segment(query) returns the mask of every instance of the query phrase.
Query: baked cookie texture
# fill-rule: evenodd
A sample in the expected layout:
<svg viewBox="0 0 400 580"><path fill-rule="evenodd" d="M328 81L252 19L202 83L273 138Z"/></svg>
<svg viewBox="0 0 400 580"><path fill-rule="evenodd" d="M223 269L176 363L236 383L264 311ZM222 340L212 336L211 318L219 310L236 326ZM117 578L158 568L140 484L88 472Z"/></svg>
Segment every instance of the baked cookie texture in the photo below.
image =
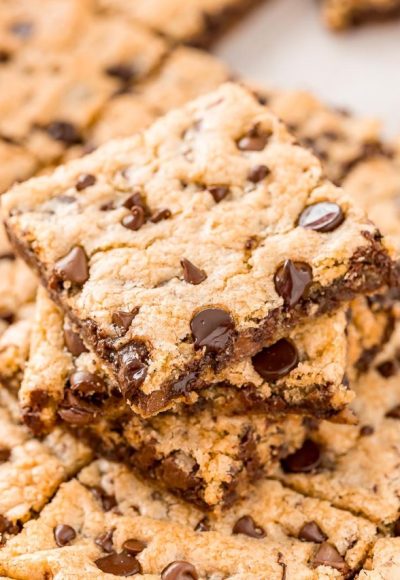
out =
<svg viewBox="0 0 400 580"><path fill-rule="evenodd" d="M388 19L400 16L400 4L399 0L323 0L322 14L325 22L329 27L335 30L340 30L355 26L367 21L371 21Z"/></svg>
<svg viewBox="0 0 400 580"><path fill-rule="evenodd" d="M168 494L161 494L154 488L138 479L120 464L99 460L82 470L78 477L62 485L52 501L44 509L38 519L26 524L20 534L10 539L0 553L0 571L15 578L42 578L46 573L69 579L79 572L89 578L107 578L107 573L117 575L117 561L123 570L134 569L138 576L167 578L173 562L185 562L190 578L224 577L235 578L282 578L283 569L287 578L340 578L360 567L376 537L376 527L364 519L332 507L326 502L304 497L283 487L277 482L266 480L249 489L249 496L227 513L207 516L189 504L181 502Z"/></svg>
<svg viewBox="0 0 400 580"><path fill-rule="evenodd" d="M384 531L398 534L400 480L399 473L399 416L400 396L398 366L400 332L398 324L395 333L383 352L379 356L372 370L355 385L356 397L352 405L359 420L359 425L335 425L325 422L320 425L311 436L312 443L298 452L297 456L285 460L282 478L285 483L308 495L331 500L334 505L363 515L375 523ZM312 457L312 463L307 468L308 457ZM296 470L296 466L300 465L300 469Z"/></svg>
<svg viewBox="0 0 400 580"><path fill-rule="evenodd" d="M155 414L195 387L203 368L221 368L230 360L245 358L280 337L283 331L306 316L314 316L335 308L359 292L371 292L393 282L392 262L377 230L339 189L323 178L320 162L310 153L296 144L280 122L248 92L230 83L210 94L164 117L147 131L129 139L110 143L86 158L73 162L46 176L16 187L3 198L7 229L17 249L38 272L51 295L66 312L84 338L112 372L124 396L146 415Z"/></svg>

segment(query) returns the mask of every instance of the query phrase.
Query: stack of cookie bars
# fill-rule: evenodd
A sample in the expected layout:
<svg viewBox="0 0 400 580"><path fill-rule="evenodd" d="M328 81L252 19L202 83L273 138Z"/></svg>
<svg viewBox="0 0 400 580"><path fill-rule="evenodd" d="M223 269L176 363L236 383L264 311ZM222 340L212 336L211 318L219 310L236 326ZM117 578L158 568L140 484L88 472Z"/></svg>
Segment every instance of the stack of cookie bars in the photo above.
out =
<svg viewBox="0 0 400 580"><path fill-rule="evenodd" d="M400 246L396 201L400 187L398 150L381 142L377 124L325 106L307 94L282 92L230 81L230 71L208 53L182 45L205 43L251 3L239 0L184 2L84 0L4 1L0 5L0 80L11 89L0 98L1 189L36 174L44 175L13 187L1 200L8 237L1 238L0 307L3 334L0 338L0 429L2 433L0 476L0 573L9 578L110 578L117 576L171 579L257 579L398 578L400 571L400 522L399 425L400 410L397 250Z"/></svg>

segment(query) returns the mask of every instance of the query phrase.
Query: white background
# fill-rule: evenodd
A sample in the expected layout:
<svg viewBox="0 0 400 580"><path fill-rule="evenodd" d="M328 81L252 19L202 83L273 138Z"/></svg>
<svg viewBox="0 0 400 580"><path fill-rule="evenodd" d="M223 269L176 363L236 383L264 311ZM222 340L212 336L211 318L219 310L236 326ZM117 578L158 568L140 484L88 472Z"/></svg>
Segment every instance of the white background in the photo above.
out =
<svg viewBox="0 0 400 580"><path fill-rule="evenodd" d="M400 22L372 24L342 33L333 33L324 28L321 19L317 0L269 0L253 11L220 42L215 51L233 70L246 77L261 82L267 86L273 87L309 89L327 102L348 108L360 115L377 116L385 122L385 134L391 136L400 135Z"/></svg>

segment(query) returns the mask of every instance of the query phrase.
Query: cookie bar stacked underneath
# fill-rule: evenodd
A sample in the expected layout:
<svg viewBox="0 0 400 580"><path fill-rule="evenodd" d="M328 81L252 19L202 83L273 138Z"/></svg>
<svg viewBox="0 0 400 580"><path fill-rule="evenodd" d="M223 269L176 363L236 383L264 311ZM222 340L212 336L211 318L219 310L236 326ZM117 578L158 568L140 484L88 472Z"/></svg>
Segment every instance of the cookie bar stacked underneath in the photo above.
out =
<svg viewBox="0 0 400 580"><path fill-rule="evenodd" d="M372 292L393 283L392 261L378 231L341 191L323 178L321 164L312 154L297 145L281 123L247 91L229 83L216 91L164 117L148 130L129 139L109 143L91 155L56 170L51 176L39 178L15 187L4 199L5 223L16 249L37 271L51 296L60 306L90 349L95 352L136 412L149 416L171 407L206 387L205 379L232 363L257 354L263 347L275 344L275 351L259 355L260 374L272 382L298 365L298 356L291 341L279 342L306 317L313 318L334 310L358 293Z"/></svg>

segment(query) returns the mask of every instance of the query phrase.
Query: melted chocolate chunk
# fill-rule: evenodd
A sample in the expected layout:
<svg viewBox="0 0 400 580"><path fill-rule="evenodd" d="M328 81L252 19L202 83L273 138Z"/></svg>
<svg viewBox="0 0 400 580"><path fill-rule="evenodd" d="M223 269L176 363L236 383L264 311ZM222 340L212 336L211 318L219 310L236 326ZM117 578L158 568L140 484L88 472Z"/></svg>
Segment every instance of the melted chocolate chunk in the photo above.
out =
<svg viewBox="0 0 400 580"><path fill-rule="evenodd" d="M76 392L80 395L84 397L89 396L96 394L103 394L107 392L107 388L105 383L99 375L85 371L76 371L69 378L72 391Z"/></svg>
<svg viewBox="0 0 400 580"><path fill-rule="evenodd" d="M360 436L364 437L366 436L370 436L374 434L374 427L373 427L369 425L365 425L361 427L360 432Z"/></svg>
<svg viewBox="0 0 400 580"><path fill-rule="evenodd" d="M64 337L65 345L72 355L77 356L83 353L88 351L83 342L80 336L69 327L65 325L64 330Z"/></svg>
<svg viewBox="0 0 400 580"><path fill-rule="evenodd" d="M307 439L301 448L281 461L283 469L286 473L305 473L310 472L320 464L321 458L321 451L318 445L310 439Z"/></svg>
<svg viewBox="0 0 400 580"><path fill-rule="evenodd" d="M89 276L88 258L83 248L79 246L75 246L62 258L56 262L54 271L55 271L56 276L62 280L71 282L79 285L83 285L88 280Z"/></svg>
<svg viewBox="0 0 400 580"><path fill-rule="evenodd" d="M262 538L266 536L265 530L261 526L257 525L252 517L248 515L245 515L238 519L233 528L232 533L235 534L243 534L253 538Z"/></svg>
<svg viewBox="0 0 400 580"><path fill-rule="evenodd" d="M298 353L294 344L289 339L282 339L268 347L266 347L252 357L252 364L257 373L267 381L275 381L285 376L298 365L299 361Z"/></svg>
<svg viewBox="0 0 400 580"><path fill-rule="evenodd" d="M325 542L321 544L316 553L313 560L313 564L315 567L322 566L328 566L338 570L344 574L348 572L349 568L344 559L333 545L328 542Z"/></svg>
<svg viewBox="0 0 400 580"><path fill-rule="evenodd" d="M386 417L396 419L400 419L400 405L398 405L394 407L386 413Z"/></svg>
<svg viewBox="0 0 400 580"><path fill-rule="evenodd" d="M190 325L196 348L200 348L205 347L207 352L213 352L217 353L227 349L233 338L234 332L234 323L230 315L227 311L217 308L207 308L197 313L192 319Z"/></svg>
<svg viewBox="0 0 400 580"><path fill-rule="evenodd" d="M99 546L103 551L107 553L111 553L114 551L113 546L113 536L114 530L110 530L102 534L95 539L95 544Z"/></svg>
<svg viewBox="0 0 400 580"><path fill-rule="evenodd" d="M62 142L67 146L71 146L73 145L82 143L82 138L77 129L71 122L61 121L54 121L46 127L47 132L54 140Z"/></svg>
<svg viewBox="0 0 400 580"><path fill-rule="evenodd" d="M320 202L309 206L304 209L299 218L298 226L316 231L325 233L326 232L331 232L341 225L345 217L342 210L338 204L331 202Z"/></svg>
<svg viewBox="0 0 400 580"><path fill-rule="evenodd" d="M270 171L268 167L264 165L257 165L251 169L248 175L248 180L253 183L258 183L262 181L266 177L270 174Z"/></svg>
<svg viewBox="0 0 400 580"><path fill-rule="evenodd" d="M122 206L128 209L132 209L134 206L141 207L144 211L144 213L146 209L146 205L141 194L139 192L135 192L126 199L125 200L122 204Z"/></svg>
<svg viewBox="0 0 400 580"><path fill-rule="evenodd" d="M171 563L164 568L161 573L161 580L198 580L199 577L195 567L191 563L184 561L176 561Z"/></svg>
<svg viewBox="0 0 400 580"><path fill-rule="evenodd" d="M79 177L77 182L75 186L76 190L80 192L81 191L95 184L96 182L96 178L94 175L90 174L84 174Z"/></svg>
<svg viewBox="0 0 400 580"><path fill-rule="evenodd" d="M383 362L376 366L376 369L383 378L389 378L395 375L397 371L397 366L394 361L389 360Z"/></svg>
<svg viewBox="0 0 400 580"><path fill-rule="evenodd" d="M315 521L311 521L304 524L299 532L298 538L305 541L317 543L322 543L326 541L327 537Z"/></svg>
<svg viewBox="0 0 400 580"><path fill-rule="evenodd" d="M135 307L131 312L119 310L112 314L112 323L114 324L126 332L129 328L133 320L139 312L139 307Z"/></svg>
<svg viewBox="0 0 400 580"><path fill-rule="evenodd" d="M53 530L54 538L56 543L59 547L63 547L67 545L76 538L76 533L73 527L66 524L61 524L56 526Z"/></svg>
<svg viewBox="0 0 400 580"><path fill-rule="evenodd" d="M313 279L311 267L307 264L302 262L294 262L291 260L286 260L283 265L279 268L275 274L274 281L276 291L283 299L286 304L291 307L295 306L306 294L311 284Z"/></svg>
<svg viewBox="0 0 400 580"><path fill-rule="evenodd" d="M211 194L214 199L215 203L219 203L229 194L230 190L229 187L225 186L213 186L208 188L209 193Z"/></svg>
<svg viewBox="0 0 400 580"><path fill-rule="evenodd" d="M137 341L133 341L128 344L118 353L120 368L118 375L122 393L128 398L138 390L145 380L147 373L147 366L146 362L148 355L147 347L144 344Z"/></svg>
<svg viewBox="0 0 400 580"><path fill-rule="evenodd" d="M0 463L3 463L9 460L11 455L11 450L8 448L2 447L4 448L0 448Z"/></svg>
<svg viewBox="0 0 400 580"><path fill-rule="evenodd" d="M172 215L171 211L167 208L159 210L158 210L151 215L150 220L153 223L157 223L163 220L169 219Z"/></svg>
<svg viewBox="0 0 400 580"><path fill-rule="evenodd" d="M128 539L123 543L122 547L124 551L129 553L130 554L135 556L141 552L147 547L146 543L140 540L134 539Z"/></svg>
<svg viewBox="0 0 400 580"><path fill-rule="evenodd" d="M17 523L13 523L4 516L0 514L0 534L2 534L6 533L14 535L20 532L20 527Z"/></svg>
<svg viewBox="0 0 400 580"><path fill-rule="evenodd" d="M188 472L181 468L173 456L170 456L164 460L160 466L159 470L160 480L161 478L169 489L186 491L195 488L198 482L192 471Z"/></svg>
<svg viewBox="0 0 400 580"><path fill-rule="evenodd" d="M121 63L112 65L105 69L105 73L109 76L117 78L124 83L129 83L136 76L136 72L132 66L128 64Z"/></svg>
<svg viewBox="0 0 400 580"><path fill-rule="evenodd" d="M120 554L114 553L108 555L98 559L95 562L96 566L103 572L117 576L130 576L136 574L140 574L142 570L140 563L135 557L125 552L121 552Z"/></svg>
<svg viewBox="0 0 400 580"><path fill-rule="evenodd" d="M138 230L144 225L145 221L145 214L143 208L139 206L133 206L130 210L131 213L128 215L123 217L121 222L123 226L134 231Z"/></svg>
<svg viewBox="0 0 400 580"><path fill-rule="evenodd" d="M393 532L393 536L398 537L400 537L400 518L394 523Z"/></svg>
<svg viewBox="0 0 400 580"><path fill-rule="evenodd" d="M185 258L182 258L180 262L183 270L183 276L185 281L193 285L197 285L204 281L207 277L205 271L197 267L191 262Z"/></svg>
<svg viewBox="0 0 400 580"><path fill-rule="evenodd" d="M268 141L272 134L270 130L266 132L260 129L259 125L255 125L252 129L249 130L247 134L242 137L237 141L237 145L240 150L245 151L262 151L265 147Z"/></svg>
<svg viewBox="0 0 400 580"><path fill-rule="evenodd" d="M73 425L82 426L92 423L98 412L97 407L86 401L82 400L75 396L70 392L68 392L64 401L58 411L58 414L62 420Z"/></svg>

